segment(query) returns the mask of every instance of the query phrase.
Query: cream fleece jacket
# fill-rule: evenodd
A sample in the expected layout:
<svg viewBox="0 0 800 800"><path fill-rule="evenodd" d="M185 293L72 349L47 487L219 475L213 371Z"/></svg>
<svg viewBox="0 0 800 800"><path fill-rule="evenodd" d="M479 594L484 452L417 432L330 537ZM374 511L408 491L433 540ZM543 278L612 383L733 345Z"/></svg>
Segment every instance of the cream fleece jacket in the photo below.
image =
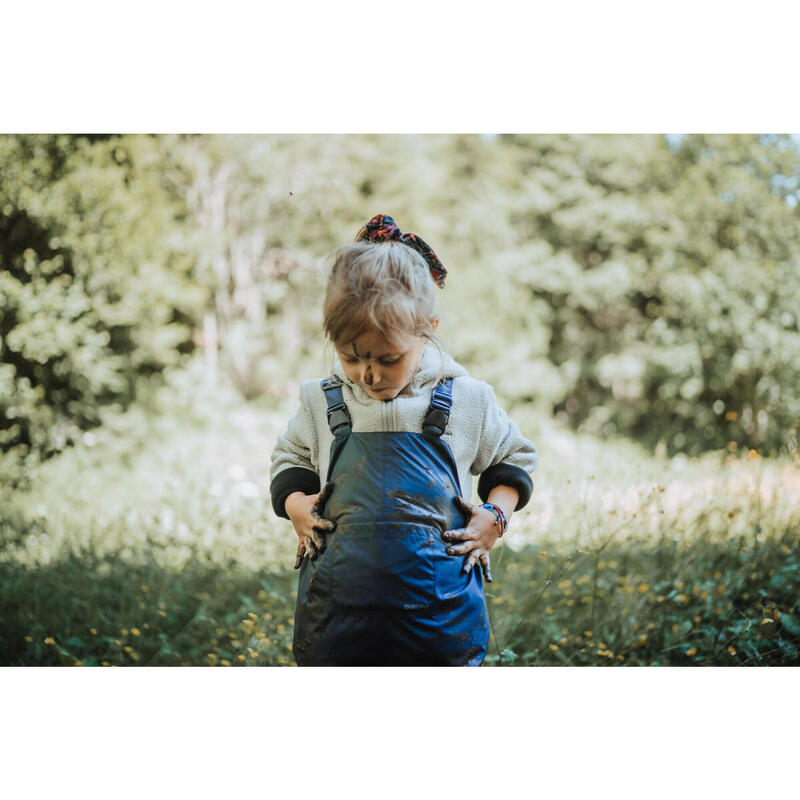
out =
<svg viewBox="0 0 800 800"><path fill-rule="evenodd" d="M455 459L463 496L469 500L472 496L472 475L480 475L478 494L484 502L494 485L511 485L519 491L518 510L530 500L533 485L529 474L537 468L538 456L535 446L521 434L518 427L497 404L494 391L488 383L470 377L466 370L445 352L441 354L435 347L425 346L419 368L408 385L392 400L373 399L360 387L347 378L339 361L335 360L333 373L344 381L342 389L344 401L351 415L353 432L382 431L420 431L438 377L453 377L453 403L443 439L449 444ZM332 435L328 427L326 398L318 380L306 380L300 386L300 407L277 442L271 457L270 484L273 507L277 515L287 518L284 499L292 492L317 493L327 474Z"/></svg>

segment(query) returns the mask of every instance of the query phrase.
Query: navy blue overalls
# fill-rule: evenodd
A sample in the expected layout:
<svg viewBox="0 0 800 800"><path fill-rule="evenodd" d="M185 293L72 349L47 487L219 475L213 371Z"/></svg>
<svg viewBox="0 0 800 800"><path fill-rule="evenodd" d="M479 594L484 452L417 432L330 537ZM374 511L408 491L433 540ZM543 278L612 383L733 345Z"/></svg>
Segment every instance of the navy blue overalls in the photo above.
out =
<svg viewBox="0 0 800 800"><path fill-rule="evenodd" d="M442 531L464 527L465 519L453 501L461 492L456 464L449 445L442 439L452 402L452 378L441 381L434 389L422 432L353 432L341 391L342 381L336 376L321 381L328 402L328 423L333 433L327 479L334 486L321 515L337 524L334 532L326 534L327 548L313 561L306 555L300 569L293 648L298 665L480 665L487 651L490 631L479 566L466 575L462 570L465 556L447 556Z"/></svg>

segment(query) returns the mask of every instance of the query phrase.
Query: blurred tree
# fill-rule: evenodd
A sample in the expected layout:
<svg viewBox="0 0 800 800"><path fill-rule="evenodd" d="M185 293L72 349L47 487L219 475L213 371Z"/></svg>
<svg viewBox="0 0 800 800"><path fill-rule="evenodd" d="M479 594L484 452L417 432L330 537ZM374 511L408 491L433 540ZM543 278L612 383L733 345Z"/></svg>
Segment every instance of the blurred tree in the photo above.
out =
<svg viewBox="0 0 800 800"><path fill-rule="evenodd" d="M123 406L133 400L137 379L179 362L181 352L191 350L191 322L204 303L203 292L192 283L193 256L186 248L180 221L185 212L171 182L175 176L167 156L172 137L0 136L0 450L0 479L12 481L20 477L22 459L44 457L75 440L80 431L99 423L101 407L112 402Z"/></svg>
<svg viewBox="0 0 800 800"><path fill-rule="evenodd" d="M796 144L787 136L687 136L671 142L658 136L502 136L499 145L511 156L508 246L499 261L505 276L533 302L544 300L550 316L549 359L562 376L561 395L554 408L572 422L597 432L622 432L650 445L662 439L672 451L724 447L730 439L750 447L779 448L800 418L800 343L797 310L800 306L800 232L797 196L800 166ZM535 324L529 328L536 340L541 333Z"/></svg>
<svg viewBox="0 0 800 800"><path fill-rule="evenodd" d="M749 447L776 448L796 433L800 416L800 286L798 206L800 159L795 141L785 136L678 136L504 135L493 137L458 135L422 136L0 136L0 408L0 477L10 477L25 457L52 453L101 420L102 407L130 403L139 381L180 363L184 354L201 345L209 366L230 372L245 397L284 396L293 383L322 370L321 306L326 277L325 255L346 243L374 213L387 213L430 243L449 270L447 290L439 295L445 340L455 356L478 376L491 382L506 405L532 404L590 432L627 434L650 446L663 440L671 451L725 447L730 439Z"/></svg>

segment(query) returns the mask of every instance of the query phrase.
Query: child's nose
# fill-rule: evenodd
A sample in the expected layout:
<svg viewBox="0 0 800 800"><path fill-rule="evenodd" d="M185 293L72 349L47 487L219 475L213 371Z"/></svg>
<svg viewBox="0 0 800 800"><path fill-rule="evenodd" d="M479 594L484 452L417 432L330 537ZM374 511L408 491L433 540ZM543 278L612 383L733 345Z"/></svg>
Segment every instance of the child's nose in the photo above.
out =
<svg viewBox="0 0 800 800"><path fill-rule="evenodd" d="M375 383L380 383L380 377L371 365L367 365L365 372L364 379L365 385L371 386Z"/></svg>

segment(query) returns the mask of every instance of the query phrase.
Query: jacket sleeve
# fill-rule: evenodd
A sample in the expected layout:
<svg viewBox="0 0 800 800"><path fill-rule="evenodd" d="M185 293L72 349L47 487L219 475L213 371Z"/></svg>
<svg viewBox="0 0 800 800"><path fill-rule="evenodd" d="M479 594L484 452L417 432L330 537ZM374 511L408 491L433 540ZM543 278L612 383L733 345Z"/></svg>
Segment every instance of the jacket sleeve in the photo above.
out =
<svg viewBox="0 0 800 800"><path fill-rule="evenodd" d="M320 491L320 481L318 471L318 452L319 440L310 410L309 387L305 381L300 388L300 406L294 417L289 421L286 431L279 436L271 456L270 479L270 491L273 510L278 516L288 519L285 507L286 498L295 491L300 491L306 494L314 494Z"/></svg>
<svg viewBox="0 0 800 800"><path fill-rule="evenodd" d="M529 501L533 491L533 483L529 473L534 471L538 463L538 452L535 446L522 435L517 424L508 417L504 410L497 405L495 394L491 386L486 383L485 402L480 439L476 457L471 467L471 474L480 475L477 489L479 497L485 502L492 489L499 484L515 488L519 494L519 500L515 510L523 508Z"/></svg>

